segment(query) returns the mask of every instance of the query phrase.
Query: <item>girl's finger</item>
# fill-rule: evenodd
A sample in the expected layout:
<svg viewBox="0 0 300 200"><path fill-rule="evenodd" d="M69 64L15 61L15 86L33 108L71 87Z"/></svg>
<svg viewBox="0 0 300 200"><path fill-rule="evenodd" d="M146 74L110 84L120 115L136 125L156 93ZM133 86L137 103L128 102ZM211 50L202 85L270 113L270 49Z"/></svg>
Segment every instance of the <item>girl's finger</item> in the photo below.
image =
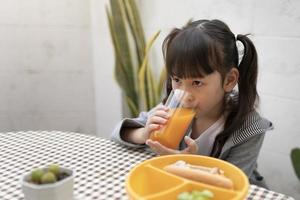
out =
<svg viewBox="0 0 300 200"><path fill-rule="evenodd" d="M158 111L154 112L152 116L157 116L168 119L169 117L169 113L164 110L156 110Z"/></svg>
<svg viewBox="0 0 300 200"><path fill-rule="evenodd" d="M154 141L150 139L149 139L147 140L146 141L146 145L147 145L151 148L156 152L159 151L159 147L156 146L158 146L157 143L159 142L155 141Z"/></svg>
<svg viewBox="0 0 300 200"><path fill-rule="evenodd" d="M184 138L185 142L188 146L195 145L196 144L195 141L196 140L194 140L188 136L185 136Z"/></svg>
<svg viewBox="0 0 300 200"><path fill-rule="evenodd" d="M158 124L149 124L148 127L148 131L151 132L155 131L160 129L160 125Z"/></svg>
<svg viewBox="0 0 300 200"><path fill-rule="evenodd" d="M149 118L148 124L158 124L162 125L166 124L168 120L164 118L157 116L151 116L153 117Z"/></svg>
<svg viewBox="0 0 300 200"><path fill-rule="evenodd" d="M161 110L168 111L170 109L164 105L160 105L158 106L157 106L156 110Z"/></svg>
<svg viewBox="0 0 300 200"><path fill-rule="evenodd" d="M198 147L195 141L196 140L191 139L189 136L185 136L184 139L184 140L188 147L187 148L183 150L183 152L195 154L198 152Z"/></svg>
<svg viewBox="0 0 300 200"><path fill-rule="evenodd" d="M147 141L146 139L146 144L158 154L161 155L176 154L180 153L179 152L175 150L168 148L159 143L159 142L151 140L152 139L148 139Z"/></svg>

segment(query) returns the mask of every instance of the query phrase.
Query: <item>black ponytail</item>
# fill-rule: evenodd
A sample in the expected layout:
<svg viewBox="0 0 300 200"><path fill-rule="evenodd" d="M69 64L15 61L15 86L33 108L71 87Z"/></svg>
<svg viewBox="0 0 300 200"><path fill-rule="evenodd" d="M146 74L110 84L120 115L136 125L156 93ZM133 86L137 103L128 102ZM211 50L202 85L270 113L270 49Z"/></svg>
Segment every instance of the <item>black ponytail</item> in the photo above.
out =
<svg viewBox="0 0 300 200"><path fill-rule="evenodd" d="M251 41L247 36L248 35L238 35L237 40L241 41L245 47L243 59L238 67L239 71L239 79L238 83L239 93L239 109L241 113L241 116L244 116L251 112L255 106L256 100L258 100L258 95L256 86L257 84L257 76L258 72L257 59L257 53L255 47Z"/></svg>
<svg viewBox="0 0 300 200"><path fill-rule="evenodd" d="M240 128L245 119L248 114L254 110L257 105L259 98L257 91L257 78L258 70L257 57L257 53L254 45L249 38L245 35L238 34L237 39L243 43L244 47L244 54L243 58L240 63L237 67L239 72L238 89L238 94L237 99L231 99L235 102L229 102L230 107L230 111L227 117L223 133L218 135L216 139L212 153L212 156L217 157L220 155L222 147L230 135L236 130Z"/></svg>

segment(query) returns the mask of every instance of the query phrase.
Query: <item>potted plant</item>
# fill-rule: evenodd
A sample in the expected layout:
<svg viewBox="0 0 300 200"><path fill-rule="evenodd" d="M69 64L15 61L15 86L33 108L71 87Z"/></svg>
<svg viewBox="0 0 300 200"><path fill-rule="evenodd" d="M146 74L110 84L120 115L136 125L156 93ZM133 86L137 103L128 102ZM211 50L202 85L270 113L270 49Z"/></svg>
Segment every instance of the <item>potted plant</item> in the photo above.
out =
<svg viewBox="0 0 300 200"><path fill-rule="evenodd" d="M22 189L26 200L73 200L73 187L74 173L72 170L53 164L49 165L49 166L32 170L31 172L23 176L21 181L22 183Z"/></svg>
<svg viewBox="0 0 300 200"><path fill-rule="evenodd" d="M135 0L110 0L110 6L106 8L110 31L115 53L115 69L114 67L116 81L122 90L128 109L130 113L130 117L135 117L143 110L148 110L155 106L160 100L162 90L165 79L165 69L162 70L158 79L156 81L151 68L149 65L148 60L149 52L154 42L159 35L159 31L146 43L142 24Z"/></svg>

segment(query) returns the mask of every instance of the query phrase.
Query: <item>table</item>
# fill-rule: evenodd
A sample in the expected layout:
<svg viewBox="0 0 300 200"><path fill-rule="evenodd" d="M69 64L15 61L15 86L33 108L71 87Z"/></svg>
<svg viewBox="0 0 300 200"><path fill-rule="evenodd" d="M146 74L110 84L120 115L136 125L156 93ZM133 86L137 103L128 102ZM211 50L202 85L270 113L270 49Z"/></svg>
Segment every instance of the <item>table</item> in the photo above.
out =
<svg viewBox="0 0 300 200"><path fill-rule="evenodd" d="M124 200L128 199L124 188L124 184L126 175L132 167L141 162L154 156L154 154L143 150L126 147L109 140L88 135L70 132L50 131L29 131L25 132L16 132L0 133L0 200L20 200L24 199L21 189L20 180L23 174L29 172L33 168L45 166L51 163L55 163L75 170L74 189L74 195L76 200L105 200L109 199L116 200ZM263 199L272 200L292 200L292 198L282 194L251 185L248 194L247 200L259 200Z"/></svg>

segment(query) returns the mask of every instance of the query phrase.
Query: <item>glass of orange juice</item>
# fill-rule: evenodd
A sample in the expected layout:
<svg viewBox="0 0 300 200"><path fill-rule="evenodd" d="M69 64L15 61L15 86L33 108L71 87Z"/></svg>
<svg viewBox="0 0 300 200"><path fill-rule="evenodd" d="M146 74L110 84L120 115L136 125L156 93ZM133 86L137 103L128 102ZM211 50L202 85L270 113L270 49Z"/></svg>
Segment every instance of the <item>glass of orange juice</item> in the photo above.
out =
<svg viewBox="0 0 300 200"><path fill-rule="evenodd" d="M167 123L158 130L150 134L150 139L156 141L169 148L177 149L180 142L184 136L187 130L195 115L194 106L194 99L191 93L183 90L176 89L172 90L165 104L165 106L169 108L169 114L170 116Z"/></svg>

